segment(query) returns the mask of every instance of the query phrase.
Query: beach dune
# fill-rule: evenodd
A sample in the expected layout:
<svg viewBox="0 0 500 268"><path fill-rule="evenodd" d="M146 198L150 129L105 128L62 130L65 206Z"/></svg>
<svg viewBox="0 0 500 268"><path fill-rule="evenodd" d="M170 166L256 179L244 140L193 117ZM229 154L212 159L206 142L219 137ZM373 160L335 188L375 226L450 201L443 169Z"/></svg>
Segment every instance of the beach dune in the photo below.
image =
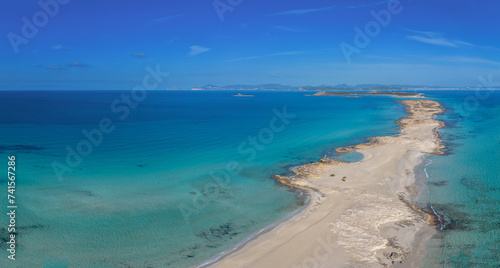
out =
<svg viewBox="0 0 500 268"><path fill-rule="evenodd" d="M426 245L435 232L433 216L421 210L412 203L419 190L415 185L414 169L421 161L424 154L441 154L443 147L437 130L445 124L433 118L444 110L439 103L431 100L418 99L412 100L398 101L407 107L408 116L396 122L400 125L400 134L394 136L372 137L368 143L339 148L337 152L348 152L355 151L363 154L365 159L355 163L345 163L323 158L321 162L304 165L293 170L296 175L292 177L276 176L284 185L302 189L309 194L309 202L305 209L293 217L267 232L252 240L240 249L214 263L212 267L381 267L415 267L419 265Z"/></svg>

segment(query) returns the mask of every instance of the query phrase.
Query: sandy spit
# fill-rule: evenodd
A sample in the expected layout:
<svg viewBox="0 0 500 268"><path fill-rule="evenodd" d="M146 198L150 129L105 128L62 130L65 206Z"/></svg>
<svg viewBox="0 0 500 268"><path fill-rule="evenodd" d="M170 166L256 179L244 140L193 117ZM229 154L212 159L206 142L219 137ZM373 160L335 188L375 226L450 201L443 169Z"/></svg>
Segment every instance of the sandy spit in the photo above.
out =
<svg viewBox="0 0 500 268"><path fill-rule="evenodd" d="M442 154L443 147L437 130L445 124L435 119L436 115L443 112L440 103L430 100L419 99L398 101L407 107L408 116L396 122L400 125L400 134L394 136L372 137L368 143L339 148L338 152L355 151L364 154L364 160L354 163L346 163L325 159L320 162L304 165L293 170L297 177L275 176L285 185L306 190L310 197L309 205L298 214L269 231L250 241L238 250L211 265L211 267L231 268L240 267L329 267L418 267L429 239L436 233L432 216L422 211L410 201L419 191L413 186L415 179L414 168L418 165L425 154Z"/></svg>

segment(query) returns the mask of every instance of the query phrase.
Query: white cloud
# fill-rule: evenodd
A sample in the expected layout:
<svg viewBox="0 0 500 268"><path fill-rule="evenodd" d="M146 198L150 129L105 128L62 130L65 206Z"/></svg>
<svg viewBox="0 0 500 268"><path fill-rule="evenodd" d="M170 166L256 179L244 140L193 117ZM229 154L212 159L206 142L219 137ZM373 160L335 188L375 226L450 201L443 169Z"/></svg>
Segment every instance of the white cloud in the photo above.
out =
<svg viewBox="0 0 500 268"><path fill-rule="evenodd" d="M436 60L449 62L464 63L482 63L487 64L500 65L500 62L490 60L481 58L474 57L454 56L452 57L447 57L437 58Z"/></svg>
<svg viewBox="0 0 500 268"><path fill-rule="evenodd" d="M174 14L176 15L172 15L160 18L154 19L155 22L161 22L173 19L174 18L180 17L184 15L185 14Z"/></svg>
<svg viewBox="0 0 500 268"><path fill-rule="evenodd" d="M354 9L367 7L380 5L389 2L386 0L382 1L380 1L368 4L364 4L347 6L330 6L319 8L301 9L291 10L270 14L270 16L292 15L301 15L310 13L317 12L325 11L335 9Z"/></svg>
<svg viewBox="0 0 500 268"><path fill-rule="evenodd" d="M60 70L63 69L59 66L55 65L49 65L45 68L47 69L56 70Z"/></svg>
<svg viewBox="0 0 500 268"><path fill-rule="evenodd" d="M415 30L404 28L402 28L403 30L414 33L419 35L408 35L407 38L413 40L423 43L440 46L452 47L467 46L475 46L475 45L465 41L448 39L443 37L440 33L436 32L426 31Z"/></svg>
<svg viewBox="0 0 500 268"><path fill-rule="evenodd" d="M132 54L132 56L138 58L143 58L147 56L143 53L139 52L136 52Z"/></svg>
<svg viewBox="0 0 500 268"><path fill-rule="evenodd" d="M432 38L428 37L411 35L412 36L407 36L408 39L411 39L419 42L428 44L442 46L455 47L459 46L456 43L450 40L448 40L444 38Z"/></svg>
<svg viewBox="0 0 500 268"><path fill-rule="evenodd" d="M86 64L79 62L73 62L69 64L68 63L68 67L87 67L87 64Z"/></svg>
<svg viewBox="0 0 500 268"><path fill-rule="evenodd" d="M430 37L437 36L441 35L439 33L430 31L423 31L410 29L401 27L401 29L406 31L419 34L424 35Z"/></svg>
<svg viewBox="0 0 500 268"><path fill-rule="evenodd" d="M397 57L393 57L377 55L373 55L367 54L369 55L362 55L362 57L370 58L374 59L383 60L405 60L407 59Z"/></svg>
<svg viewBox="0 0 500 268"><path fill-rule="evenodd" d="M212 49L201 46L195 45L194 45L190 47L190 52L189 50L188 56L194 56L208 51Z"/></svg>
<svg viewBox="0 0 500 268"><path fill-rule="evenodd" d="M66 49L66 47L62 45L55 45L50 48L54 50L59 50Z"/></svg>
<svg viewBox="0 0 500 268"><path fill-rule="evenodd" d="M324 11L332 9L336 7L337 6L329 6L327 7L320 8L304 9L290 10L277 13L271 15L300 15L315 12Z"/></svg>

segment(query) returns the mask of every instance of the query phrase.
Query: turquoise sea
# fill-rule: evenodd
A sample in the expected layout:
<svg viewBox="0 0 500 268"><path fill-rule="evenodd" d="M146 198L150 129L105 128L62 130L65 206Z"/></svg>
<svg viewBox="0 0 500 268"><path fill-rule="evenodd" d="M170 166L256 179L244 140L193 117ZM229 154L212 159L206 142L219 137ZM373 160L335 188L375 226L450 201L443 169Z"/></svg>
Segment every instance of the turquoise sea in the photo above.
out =
<svg viewBox="0 0 500 268"><path fill-rule="evenodd" d="M150 91L144 99L128 98L129 91L0 91L0 153L7 167L7 156L16 155L16 219L17 235L16 262L9 260L6 248L8 217L0 217L0 234L4 242L0 246L0 267L188 267L202 263L235 246L251 235L297 211L307 201L302 193L281 186L271 177L276 174L288 174L293 166L316 161L325 156L356 161L357 155L336 155L331 149L366 141L370 136L391 135L398 133L396 121L405 115L405 108L390 97L370 97L358 98L305 96L305 92L241 92L256 95L250 98L234 98L234 92ZM478 107L467 114L460 113L456 105L475 92L448 92L427 93L430 97L443 103L448 112L440 116L448 126L440 131L447 147L447 156L429 156L427 194L422 196L422 206L432 205L446 220L443 230L430 244L428 261L440 267L467 267L472 264L496 266L499 259L500 226L499 205L500 95L496 92L478 102ZM0 179L1 215L7 213L7 177Z"/></svg>
<svg viewBox="0 0 500 268"><path fill-rule="evenodd" d="M435 92L426 94L443 104L447 111L437 118L446 122L446 127L440 130L441 137L447 147L445 156L429 156L427 164L427 194L423 196L422 205L429 207L429 202L436 211L444 216L445 223L441 231L430 243L427 256L423 267L500 267L500 92L482 90L477 92L473 91L458 92L454 91Z"/></svg>

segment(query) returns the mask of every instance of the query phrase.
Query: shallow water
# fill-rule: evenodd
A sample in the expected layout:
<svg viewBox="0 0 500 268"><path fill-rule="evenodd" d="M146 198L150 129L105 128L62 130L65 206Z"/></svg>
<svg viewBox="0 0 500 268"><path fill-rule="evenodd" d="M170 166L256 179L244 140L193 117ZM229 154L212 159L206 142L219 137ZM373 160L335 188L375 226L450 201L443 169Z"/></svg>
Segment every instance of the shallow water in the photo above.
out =
<svg viewBox="0 0 500 268"><path fill-rule="evenodd" d="M335 160L343 162L348 162L350 163L357 162L361 161L364 157L364 155L358 152L346 152L348 153L344 153L337 155L339 156L332 158Z"/></svg>

